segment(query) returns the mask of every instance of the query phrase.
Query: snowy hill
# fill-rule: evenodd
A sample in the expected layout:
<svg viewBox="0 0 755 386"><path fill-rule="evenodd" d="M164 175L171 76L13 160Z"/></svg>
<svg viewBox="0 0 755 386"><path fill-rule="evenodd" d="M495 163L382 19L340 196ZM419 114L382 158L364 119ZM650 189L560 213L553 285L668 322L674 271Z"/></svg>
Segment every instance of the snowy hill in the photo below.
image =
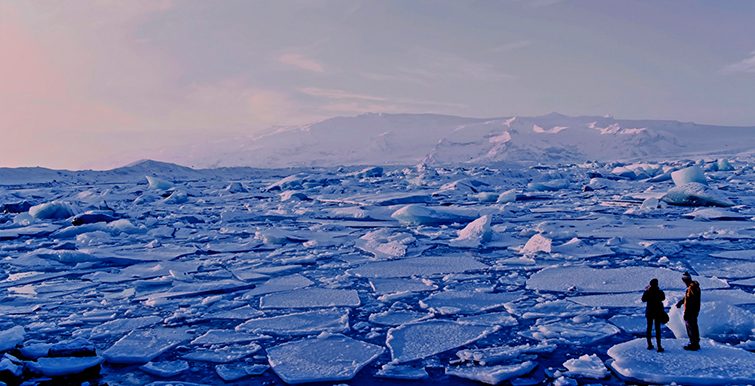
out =
<svg viewBox="0 0 755 386"><path fill-rule="evenodd" d="M750 150L755 127L730 127L657 120L620 120L609 117L585 116L571 117L555 113L536 117L514 117L483 119L427 114L369 114L352 117L340 117L300 126L275 127L258 134L216 142L162 149L158 153L161 160L199 168L246 166L265 168L300 166L371 165L412 165L422 161L431 164L508 162L535 163L630 160L655 160L684 157L727 155Z"/></svg>

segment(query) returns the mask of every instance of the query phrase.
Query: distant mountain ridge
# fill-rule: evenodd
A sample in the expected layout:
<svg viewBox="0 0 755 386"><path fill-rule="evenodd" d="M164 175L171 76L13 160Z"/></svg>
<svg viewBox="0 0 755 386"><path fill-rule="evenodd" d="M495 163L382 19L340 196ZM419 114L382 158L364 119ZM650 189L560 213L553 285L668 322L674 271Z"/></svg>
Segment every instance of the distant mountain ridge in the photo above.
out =
<svg viewBox="0 0 755 386"><path fill-rule="evenodd" d="M717 126L661 120L619 120L612 117L585 116L571 117L556 113L534 117L509 117L485 119L428 114L397 114L370 113L352 117L338 117L306 125L277 127L252 135L210 143L161 149L159 160L199 168L247 166L261 168L355 165L411 165L423 162L436 165L466 163L484 163L507 162L536 163L635 160L648 160L736 153L750 150L755 140L755 127L739 127Z"/></svg>

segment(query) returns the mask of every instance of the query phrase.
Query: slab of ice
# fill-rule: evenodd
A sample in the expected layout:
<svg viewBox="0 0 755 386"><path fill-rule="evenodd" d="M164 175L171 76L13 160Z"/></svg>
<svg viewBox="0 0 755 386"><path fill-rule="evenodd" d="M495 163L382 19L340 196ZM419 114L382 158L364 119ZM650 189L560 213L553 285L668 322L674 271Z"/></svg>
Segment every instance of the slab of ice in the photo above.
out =
<svg viewBox="0 0 755 386"><path fill-rule="evenodd" d="M30 369L49 377L56 377L80 373L90 368L100 365L105 359L97 355L91 357L44 357L38 358L36 362L29 361L27 363Z"/></svg>
<svg viewBox="0 0 755 386"><path fill-rule="evenodd" d="M522 354L529 353L551 353L558 347L554 344L540 343L536 345L527 344L516 346L499 346L480 349L470 349L457 352L457 357L462 361L467 362L472 361L482 365L487 365L515 358Z"/></svg>
<svg viewBox="0 0 755 386"><path fill-rule="evenodd" d="M432 202L431 194L419 192L384 192L386 193L351 196L346 198L330 199L324 199L325 202L340 202L365 206L388 206L413 204L428 203Z"/></svg>
<svg viewBox="0 0 755 386"><path fill-rule="evenodd" d="M697 165L695 165L687 168L675 171L671 173L671 177L673 181L676 186L681 186L688 183L692 182L704 184L707 184L707 180L705 176L701 167Z"/></svg>
<svg viewBox="0 0 755 386"><path fill-rule="evenodd" d="M47 203L32 206L29 210L29 214L36 219L66 219L74 215L80 211L69 202L55 200Z"/></svg>
<svg viewBox="0 0 755 386"><path fill-rule="evenodd" d="M230 279L212 281L174 284L172 288L165 292L155 293L136 298L137 301L147 300L179 298L221 293L230 293L250 288L254 286L253 284Z"/></svg>
<svg viewBox="0 0 755 386"><path fill-rule="evenodd" d="M428 280L410 279L398 278L400 279L395 279L387 278L389 279L374 278L369 280L371 287L376 294L388 294L395 293L418 292L429 291L438 289L438 286Z"/></svg>
<svg viewBox="0 0 755 386"><path fill-rule="evenodd" d="M352 379L360 369L375 359L384 352L384 348L371 344L355 340L339 334L323 336L285 343L278 346L267 349L268 359L273 371L285 382L289 384L296 384L308 382L340 381Z"/></svg>
<svg viewBox="0 0 755 386"><path fill-rule="evenodd" d="M450 241L449 244L454 247L475 248L479 247L483 243L490 241L492 234L491 223L492 215L485 215L468 224L466 227L458 231L458 237Z"/></svg>
<svg viewBox="0 0 755 386"><path fill-rule="evenodd" d="M396 326L422 320L425 320L433 317L434 315L429 313L425 313L407 310L390 310L379 313L371 314L369 317L369 321L376 324L390 326Z"/></svg>
<svg viewBox="0 0 755 386"><path fill-rule="evenodd" d="M433 208L412 204L404 207L393 213L391 217L403 223L419 225L436 225L458 223L466 223L472 221L478 217L478 214L470 211L452 210L445 208Z"/></svg>
<svg viewBox="0 0 755 386"><path fill-rule="evenodd" d="M522 292L498 293L493 293L470 291L442 291L431 295L419 302L420 306L435 313L444 314L472 314L501 307L507 303L524 299L527 296Z"/></svg>
<svg viewBox="0 0 755 386"><path fill-rule="evenodd" d="M389 330L387 335L386 344L390 349L393 360L398 363L421 359L462 346L469 344L497 330L497 327L493 327L467 324L443 320L434 320L430 321L403 325Z"/></svg>
<svg viewBox="0 0 755 386"><path fill-rule="evenodd" d="M511 189L500 194L496 202L500 204L506 203L515 202L517 197L517 193L516 189Z"/></svg>
<svg viewBox="0 0 755 386"><path fill-rule="evenodd" d="M610 375L608 370L600 358L595 354L589 355L585 354L577 358L570 359L563 363L563 366L568 370L564 375L575 378L579 378L602 379Z"/></svg>
<svg viewBox="0 0 755 386"><path fill-rule="evenodd" d="M202 320L217 319L227 319L232 320L237 319L241 319L246 320L264 315L262 311L255 309L248 305L241 307L229 310L212 313L205 314L202 318Z"/></svg>
<svg viewBox="0 0 755 386"><path fill-rule="evenodd" d="M700 336L716 339L724 339L734 337L750 337L755 336L755 315L751 312L724 301L702 301L698 319ZM679 339L687 338L685 325L683 319L683 309L678 309L675 307L671 307L668 312L670 321L665 325L673 331L675 336ZM703 291L702 298L705 299L705 292Z"/></svg>
<svg viewBox="0 0 755 386"><path fill-rule="evenodd" d="M409 245L417 241L414 237L406 233L394 233L388 229L381 229L369 232L355 241L355 246L360 249L375 256L378 259L388 259L397 258L405 256Z"/></svg>
<svg viewBox="0 0 755 386"><path fill-rule="evenodd" d="M153 375L165 378L173 377L182 373L190 368L188 362L180 360L175 361L149 362L139 367L143 371Z"/></svg>
<svg viewBox="0 0 755 386"><path fill-rule="evenodd" d="M654 277L658 279L660 288L667 289L685 289L684 283L680 280L682 273L663 268L645 267L630 267L607 269L597 269L581 266L572 266L570 267L554 267L546 268L532 275L527 281L527 288L536 290L561 292L566 291L578 291L587 293L626 292L642 291L647 286L647 282ZM729 288L728 284L724 281L719 279L703 277L695 277L702 289Z"/></svg>
<svg viewBox="0 0 755 386"><path fill-rule="evenodd" d="M571 317L579 315L602 315L607 313L606 309L588 307L576 304L565 299L551 301L545 301L531 306L527 305L523 306L513 304L505 306L510 313L520 316L524 319L534 319L550 317L563 318Z"/></svg>
<svg viewBox="0 0 755 386"><path fill-rule="evenodd" d="M59 225L45 224L38 225L33 225L17 228L4 229L0 229L0 240L9 239L13 239L18 238L23 236L38 237L49 234L55 231L61 227Z"/></svg>
<svg viewBox="0 0 755 386"><path fill-rule="evenodd" d="M457 318L456 321L462 323L474 324L505 327L518 325L518 321L507 312L492 312L479 315L465 316Z"/></svg>
<svg viewBox="0 0 755 386"><path fill-rule="evenodd" d="M589 344L614 335L620 332L618 328L611 324L602 321L598 321L583 323L577 323L570 321L562 321L553 323L539 324L531 326L529 331L523 331L519 332L520 335L534 339L550 343L573 344Z"/></svg>
<svg viewBox="0 0 755 386"><path fill-rule="evenodd" d="M529 361L517 364L490 366L472 366L446 367L445 374L473 380L492 385L500 384L506 380L524 375L529 373L536 367L536 363Z"/></svg>
<svg viewBox="0 0 755 386"><path fill-rule="evenodd" d="M615 360L608 364L614 371L628 381L633 382L661 384L710 385L737 384L755 384L755 353L707 339L702 339L700 343L701 349L697 351L687 351L682 348L688 341L681 339L664 339L663 344L666 351L661 354L646 349L647 343L644 337L613 346L608 350L607 354Z"/></svg>
<svg viewBox="0 0 755 386"><path fill-rule="evenodd" d="M174 187L176 185L164 179L152 176L145 176L149 184L148 189L155 190L166 190Z"/></svg>
<svg viewBox="0 0 755 386"><path fill-rule="evenodd" d="M392 261L368 263L360 267L349 270L347 273L355 276L371 278L395 278L417 276L427 276L437 274L459 273L474 270L479 270L489 267L468 256L430 256Z"/></svg>
<svg viewBox="0 0 755 386"><path fill-rule="evenodd" d="M735 251L730 251L718 252L709 254L709 256L723 258L727 259L744 260L750 260L755 261L755 250L737 250Z"/></svg>
<svg viewBox="0 0 755 386"><path fill-rule="evenodd" d="M720 277L724 278L739 279L755 277L755 262L745 262L734 260L728 260L720 261L714 260L712 261L700 261L692 262L692 265L696 272L702 275Z"/></svg>
<svg viewBox="0 0 755 386"><path fill-rule="evenodd" d="M662 201L666 202L673 205L692 206L710 206L729 207L734 206L734 203L719 191L697 182L691 182L686 184L672 188L662 197Z"/></svg>
<svg viewBox="0 0 755 386"><path fill-rule="evenodd" d="M628 333L635 334L645 334L647 325L645 315L615 315L607 320L624 331Z"/></svg>
<svg viewBox="0 0 755 386"><path fill-rule="evenodd" d="M194 383L190 382L176 381L155 381L144 386L210 386L212 385Z"/></svg>
<svg viewBox="0 0 755 386"><path fill-rule="evenodd" d="M682 217L692 218L696 220L720 220L724 221L731 220L747 220L753 217L750 215L746 215L734 212L730 210L718 208L699 208L694 211L690 213L683 214Z"/></svg>
<svg viewBox="0 0 755 386"><path fill-rule="evenodd" d="M380 378L410 380L416 380L428 378L430 376L424 368L407 365L397 365L389 363L382 366L382 368L375 373L375 377Z"/></svg>
<svg viewBox="0 0 755 386"><path fill-rule="evenodd" d="M263 284L245 293L242 297L242 299L249 299L253 297L277 292L288 291L308 287L315 283L300 274L293 274L284 276L272 278Z"/></svg>
<svg viewBox="0 0 755 386"><path fill-rule="evenodd" d="M163 318L158 316L146 316L144 317L121 319L111 321L98 325L92 329L89 338L92 339L98 339L126 333L130 331L154 325L160 322L162 322Z"/></svg>
<svg viewBox="0 0 755 386"><path fill-rule="evenodd" d="M589 245L577 238L574 238L566 243L555 246L551 246L551 252L560 254L572 258L588 258L602 256L608 256L616 254L613 250L605 246L597 245Z"/></svg>
<svg viewBox="0 0 755 386"><path fill-rule="evenodd" d="M552 240L543 236L540 234L535 234L530 238L524 246L520 249L519 253L526 255L533 255L539 252L550 253L552 245Z"/></svg>
<svg viewBox="0 0 755 386"><path fill-rule="evenodd" d="M317 288L308 288L296 290L276 293L266 295L260 299L260 309L281 308L306 308L329 307L358 307L361 303L357 290L348 290Z"/></svg>
<svg viewBox="0 0 755 386"><path fill-rule="evenodd" d="M343 310L334 309L330 310L319 310L300 313L296 313L271 317L254 319L249 320L235 328L236 331L243 332L266 333L277 335L305 335L327 331L330 332L343 332L349 330L349 314L348 310Z"/></svg>
<svg viewBox="0 0 755 386"><path fill-rule="evenodd" d="M640 292L628 292L630 293L607 294L568 297L567 300L584 306L591 307L620 308L625 307L643 307L646 305L641 301L642 293Z"/></svg>
<svg viewBox="0 0 755 386"><path fill-rule="evenodd" d="M247 365L234 364L236 365L216 365L215 370L219 377L226 382L231 382L240 379L249 375L246 369Z"/></svg>
<svg viewBox="0 0 755 386"><path fill-rule="evenodd" d="M25 328L22 326L14 326L14 327L0 332L0 352L8 351L24 341L25 335Z"/></svg>
<svg viewBox="0 0 755 386"><path fill-rule="evenodd" d="M210 330L192 341L191 344L196 345L213 345L224 344L224 345L236 343L244 343L253 341L262 338L262 336L249 334L232 330Z"/></svg>
<svg viewBox="0 0 755 386"><path fill-rule="evenodd" d="M101 354L107 362L118 364L142 364L150 361L164 352L176 346L181 343L190 339L185 329L170 329L157 328L146 330L134 330L119 340L108 349Z"/></svg>
<svg viewBox="0 0 755 386"><path fill-rule="evenodd" d="M228 363L236 361L246 357L262 349L259 345L252 343L245 346L229 346L218 349L198 350L191 352L182 356L183 359L214 363Z"/></svg>

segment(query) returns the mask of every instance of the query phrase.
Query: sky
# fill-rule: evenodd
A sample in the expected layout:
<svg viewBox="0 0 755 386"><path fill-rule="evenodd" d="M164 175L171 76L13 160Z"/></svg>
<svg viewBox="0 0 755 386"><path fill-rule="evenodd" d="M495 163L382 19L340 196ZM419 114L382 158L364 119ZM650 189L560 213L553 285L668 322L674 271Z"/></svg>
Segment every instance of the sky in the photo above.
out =
<svg viewBox="0 0 755 386"><path fill-rule="evenodd" d="M682 0L423 0L337 1L315 0L231 0L212 2L198 0L48 1L0 1L0 167L40 166L58 169L80 169L96 164L97 160L139 150L194 143L251 134L274 126L304 124L337 116L352 116L368 112L401 113L432 113L474 117L534 116L557 112L568 115L609 115L624 119L668 119L718 125L755 126L755 0Z"/></svg>

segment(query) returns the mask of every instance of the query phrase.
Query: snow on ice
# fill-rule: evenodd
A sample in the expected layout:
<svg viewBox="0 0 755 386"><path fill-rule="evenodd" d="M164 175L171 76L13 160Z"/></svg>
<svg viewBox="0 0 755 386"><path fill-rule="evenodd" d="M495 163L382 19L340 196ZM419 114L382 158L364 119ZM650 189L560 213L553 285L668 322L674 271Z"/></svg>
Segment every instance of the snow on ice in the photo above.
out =
<svg viewBox="0 0 755 386"><path fill-rule="evenodd" d="M485 135L475 140L466 127L442 142L421 165L403 166L264 169L241 168L196 170L151 161L105 172L28 170L26 176L0 168L0 367L13 383L43 384L45 378L80 376L82 382L189 385L316 382L378 384L373 378L404 379L426 386L444 379L515 385L644 382L691 384L753 383L751 342L755 341L755 234L752 187L755 182L755 160L747 154L700 160L662 158L635 162L561 162L519 165L486 162L502 155L502 143L578 133L626 140L647 131L601 118L574 126L552 123L521 119L468 123ZM671 321L663 328L681 340L666 339L664 354L645 350L642 291L654 277L666 293ZM683 295L682 273L687 271L702 285L703 301L699 319L704 349L692 354L680 349L687 334L674 303ZM484 162L461 164L461 143L468 144Z"/></svg>

